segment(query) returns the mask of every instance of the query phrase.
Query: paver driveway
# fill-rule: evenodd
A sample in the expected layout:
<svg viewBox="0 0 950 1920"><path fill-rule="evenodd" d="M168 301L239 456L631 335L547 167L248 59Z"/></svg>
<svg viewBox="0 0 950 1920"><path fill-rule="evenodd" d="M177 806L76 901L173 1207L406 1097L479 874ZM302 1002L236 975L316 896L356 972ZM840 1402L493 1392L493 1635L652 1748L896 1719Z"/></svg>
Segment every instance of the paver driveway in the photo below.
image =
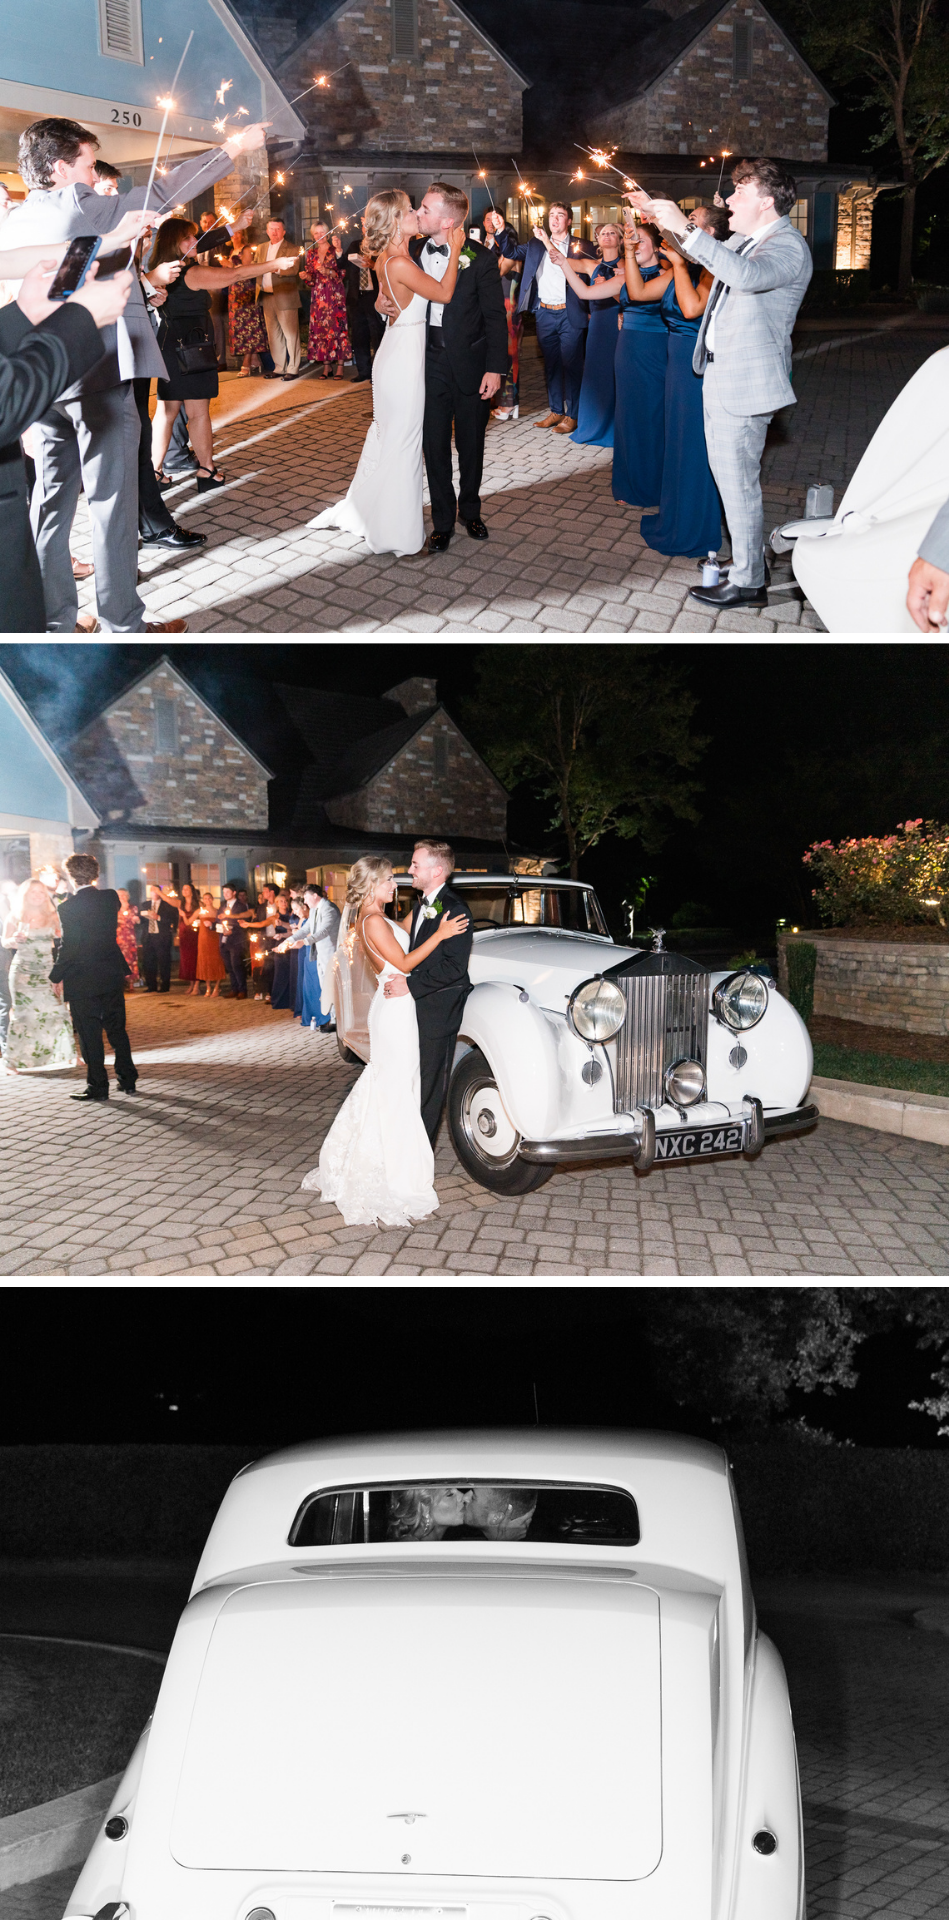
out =
<svg viewBox="0 0 950 1920"><path fill-rule="evenodd" d="M946 1604L939 1582L929 1577L872 1576L864 1580L758 1580L754 1584L761 1625L774 1638L785 1661L796 1728L802 1787L809 1917L816 1920L943 1920L946 1912L946 1770L945 1766ZM0 1894L0 1920L60 1920L78 1871L73 1868ZM914 1626L921 1609L944 1625L944 1633ZM6 1620L5 1587L0 1573L0 1607ZM118 1619L110 1628L121 1638L122 1622Z"/></svg>
<svg viewBox="0 0 950 1920"><path fill-rule="evenodd" d="M437 1151L438 1215L409 1231L344 1227L336 1211L299 1187L357 1073L339 1060L334 1038L309 1031L260 1003L189 999L177 987L167 997L136 995L128 1001L130 1030L142 1077L135 1101L115 1093L106 1107L75 1105L67 1095L83 1083L79 1071L0 1078L0 1274L24 1277L222 1275L439 1277L495 1275L515 1278L742 1275L925 1275L946 1272L942 1204L944 1156L937 1147L824 1121L810 1134L770 1143L757 1161L732 1160L658 1167L644 1178L625 1165L559 1171L538 1192L510 1200L490 1195L462 1172L443 1127ZM74 1193L80 1166L79 1206L64 1205L64 1188Z"/></svg>
<svg viewBox="0 0 950 1920"><path fill-rule="evenodd" d="M696 578L695 561L653 554L639 538L639 511L616 503L611 496L611 453L535 430L546 403L534 339L524 350L520 422L489 424L482 506L491 540L477 544L461 532L445 555L419 562L372 553L355 535L307 529L308 519L347 492L372 412L371 392L364 385L327 395L310 376L290 391L300 399L290 418L282 390L279 414L261 413L230 423L215 440L228 484L218 495L197 497L191 481L165 496L185 525L208 532L208 546L185 558L163 549L143 550L140 561L148 619L187 616L191 631L246 632L688 632L797 632L821 626L794 586L789 560L775 562L768 609L709 614L687 595ZM807 485L819 478L834 485L836 502L887 407L920 364L945 342L945 321L913 313L874 331L854 332L854 325L796 335L796 406L772 429L763 467L767 528L803 512ZM90 558L88 518L82 501L72 543L77 556ZM83 611L94 611L94 580L79 595Z"/></svg>

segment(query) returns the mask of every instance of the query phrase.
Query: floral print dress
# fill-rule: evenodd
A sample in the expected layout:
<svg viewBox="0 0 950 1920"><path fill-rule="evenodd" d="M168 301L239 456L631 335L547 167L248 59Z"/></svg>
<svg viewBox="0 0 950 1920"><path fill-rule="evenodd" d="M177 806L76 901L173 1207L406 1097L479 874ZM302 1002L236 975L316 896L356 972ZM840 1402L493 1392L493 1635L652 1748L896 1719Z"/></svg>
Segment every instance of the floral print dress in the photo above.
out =
<svg viewBox="0 0 950 1920"><path fill-rule="evenodd" d="M317 264L317 247L313 246L307 250L301 277L311 289L308 349L310 361L318 363L343 362L352 359L352 350L347 325L345 284L332 249L327 253L322 271Z"/></svg>
<svg viewBox="0 0 950 1920"><path fill-rule="evenodd" d="M52 941L50 932L31 933L16 949L10 973L10 984L14 1002L5 1063L15 1069L74 1066L77 1062L71 1018L67 1007L56 995L48 977L52 964Z"/></svg>
<svg viewBox="0 0 950 1920"><path fill-rule="evenodd" d="M229 349L232 354L243 356L268 352L268 342L262 305L256 303L258 281L253 279L233 283L228 289L228 319Z"/></svg>

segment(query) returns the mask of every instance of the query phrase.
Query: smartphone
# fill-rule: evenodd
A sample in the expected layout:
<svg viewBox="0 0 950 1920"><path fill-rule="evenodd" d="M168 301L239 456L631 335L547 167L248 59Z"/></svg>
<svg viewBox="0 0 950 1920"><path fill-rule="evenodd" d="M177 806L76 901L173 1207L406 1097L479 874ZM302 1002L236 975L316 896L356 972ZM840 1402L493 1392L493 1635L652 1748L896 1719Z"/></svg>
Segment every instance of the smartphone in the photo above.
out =
<svg viewBox="0 0 950 1920"><path fill-rule="evenodd" d="M474 227L469 229L469 239L473 241L478 241L480 238L480 228Z"/></svg>
<svg viewBox="0 0 950 1920"><path fill-rule="evenodd" d="M51 283L49 291L49 298L62 300L67 298L81 287L86 277L90 265L100 250L102 236L81 236L71 241Z"/></svg>

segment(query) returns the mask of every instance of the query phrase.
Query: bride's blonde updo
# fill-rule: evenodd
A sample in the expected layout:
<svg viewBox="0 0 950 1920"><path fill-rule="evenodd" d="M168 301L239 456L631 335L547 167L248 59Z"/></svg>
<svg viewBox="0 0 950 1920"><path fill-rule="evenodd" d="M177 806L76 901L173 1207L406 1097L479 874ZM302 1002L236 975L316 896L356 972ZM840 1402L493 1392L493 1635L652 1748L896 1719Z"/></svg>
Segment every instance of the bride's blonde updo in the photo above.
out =
<svg viewBox="0 0 950 1920"><path fill-rule="evenodd" d="M397 244L400 238L402 217L412 209L409 197L402 189L389 189L374 194L368 201L364 211L366 252L374 259L387 247Z"/></svg>
<svg viewBox="0 0 950 1920"><path fill-rule="evenodd" d="M376 887L392 875L393 870L390 862L381 856L366 856L357 860L347 875L346 905L355 913L359 911L374 891Z"/></svg>

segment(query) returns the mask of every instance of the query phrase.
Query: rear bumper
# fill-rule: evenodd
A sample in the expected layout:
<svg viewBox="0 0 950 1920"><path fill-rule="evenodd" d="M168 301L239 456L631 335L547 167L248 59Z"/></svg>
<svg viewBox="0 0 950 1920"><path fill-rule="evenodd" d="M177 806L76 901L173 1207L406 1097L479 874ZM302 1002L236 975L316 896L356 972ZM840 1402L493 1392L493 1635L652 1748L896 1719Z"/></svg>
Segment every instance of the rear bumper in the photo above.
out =
<svg viewBox="0 0 950 1920"><path fill-rule="evenodd" d="M588 1162L612 1159L631 1159L638 1164L643 1160L642 1135L630 1132L582 1136L578 1138L538 1142L522 1140L518 1157L533 1164L552 1165L564 1162ZM764 1139L800 1131L813 1125L819 1117L818 1108L812 1104L784 1112L762 1115ZM741 1128L743 1137L740 1151L756 1153L762 1143L755 1140L753 1115L734 1119L731 1125ZM661 1136L666 1139L671 1134L691 1132L696 1129L664 1129Z"/></svg>

